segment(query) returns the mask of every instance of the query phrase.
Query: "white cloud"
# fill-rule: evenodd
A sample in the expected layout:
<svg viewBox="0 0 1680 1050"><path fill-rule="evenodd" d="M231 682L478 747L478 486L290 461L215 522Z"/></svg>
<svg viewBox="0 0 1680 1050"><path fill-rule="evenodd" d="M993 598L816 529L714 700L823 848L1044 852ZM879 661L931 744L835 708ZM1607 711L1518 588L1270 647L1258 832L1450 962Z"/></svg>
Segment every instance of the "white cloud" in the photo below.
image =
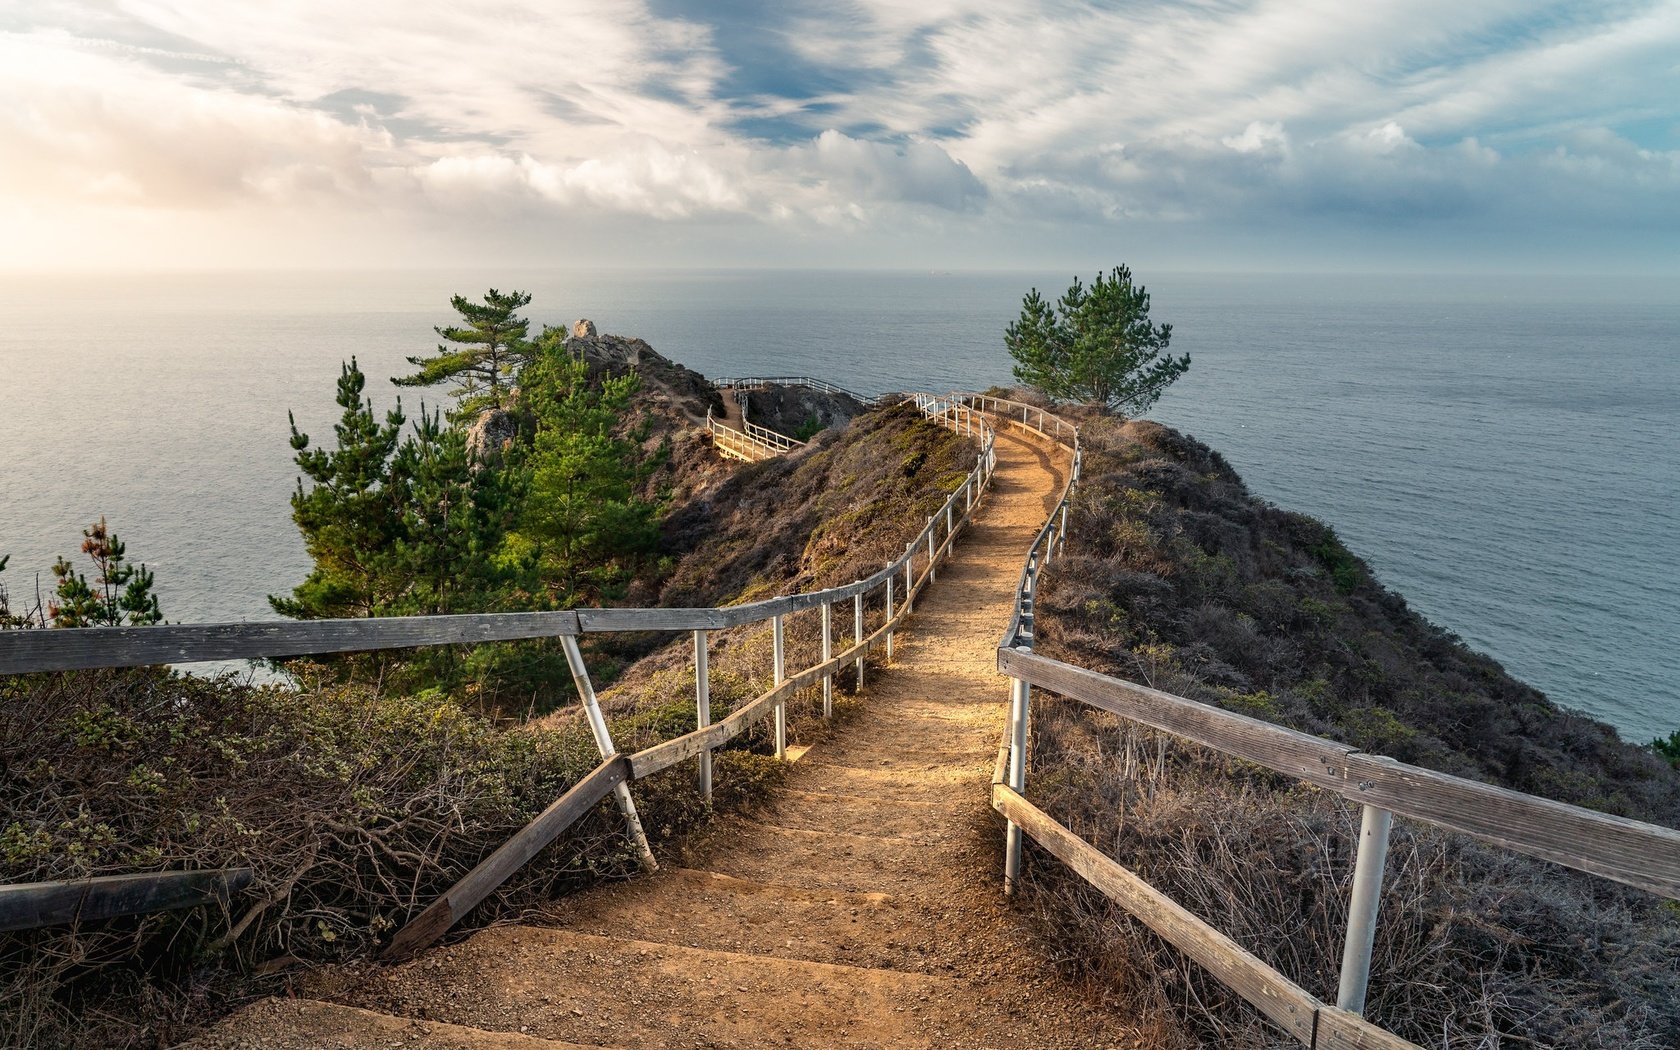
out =
<svg viewBox="0 0 1680 1050"><path fill-rule="evenodd" d="M1534 3L1530 0L1180 0L1107 9L1067 0L1024 6L1010 0L870 0L792 7L772 33L787 53L735 45L698 3L683 17L659 13L645 0L508 1L492 10L440 0L310 0L229 8L211 0L121 0L100 6L48 0L1 19L0 118L0 188L13 212L69 214L83 207L217 211L253 229L272 229L287 212L377 214L392 232L451 216L491 216L481 235L492 238L529 220L756 225L798 237L912 230L934 237L984 224L1198 223L1279 225L1307 218L1350 225L1477 221L1498 228L1576 223L1585 230L1675 221L1680 151L1631 141L1614 126L1680 118L1680 0Z"/></svg>

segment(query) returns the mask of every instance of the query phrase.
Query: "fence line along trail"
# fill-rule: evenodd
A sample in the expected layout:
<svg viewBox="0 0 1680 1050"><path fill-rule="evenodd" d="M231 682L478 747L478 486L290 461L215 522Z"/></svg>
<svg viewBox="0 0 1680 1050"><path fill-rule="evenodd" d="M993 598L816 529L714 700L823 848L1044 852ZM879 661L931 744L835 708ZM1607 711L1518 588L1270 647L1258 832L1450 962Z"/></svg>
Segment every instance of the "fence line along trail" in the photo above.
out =
<svg viewBox="0 0 1680 1050"><path fill-rule="evenodd" d="M998 838L988 802L994 760L1007 711L995 640L1010 616L1021 557L1066 483L1066 454L1000 428L993 490L897 638L893 666L869 673L861 709L795 765L778 800L753 816L722 819L683 867L578 894L558 904L551 926L497 926L399 967L376 971L340 994L343 1005L271 1001L249 1009L194 1045L200 1047L566 1046L663 1047L863 1046L868 1047L1104 1047L1138 1045L1122 1016L1100 1009L1089 989L1059 979L1022 934L997 890Z"/></svg>

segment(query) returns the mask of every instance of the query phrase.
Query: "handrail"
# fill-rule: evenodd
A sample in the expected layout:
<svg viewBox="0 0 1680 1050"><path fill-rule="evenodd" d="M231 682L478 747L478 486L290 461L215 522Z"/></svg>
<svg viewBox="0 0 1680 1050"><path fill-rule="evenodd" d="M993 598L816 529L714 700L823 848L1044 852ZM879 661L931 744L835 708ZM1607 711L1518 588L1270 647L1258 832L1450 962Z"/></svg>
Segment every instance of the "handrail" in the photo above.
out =
<svg viewBox="0 0 1680 1050"><path fill-rule="evenodd" d="M834 587L726 607L703 609L576 609L547 612L0 632L0 674L244 658L274 657L516 639L560 638L603 762L399 932L386 953L396 958L433 942L516 870L608 794L615 794L646 866L654 863L625 781L642 778L694 755L702 756L702 791L710 801L709 759L711 750L774 712L778 758L786 755L784 704L797 691L823 680L827 696L835 672L855 662L861 687L865 656L885 638L890 655L892 636L984 497L995 469L994 433L978 412L933 395L912 395L926 419L981 441L974 467L897 559L865 578ZM776 686L717 723L710 724L709 693L703 674L696 677L701 729L627 757L616 752L576 641L579 634L621 631L694 631L698 669L704 669L706 631L767 621L776 624ZM843 651L789 677L784 674L780 641L782 618L795 612L823 608L826 658L831 607L849 599L855 608L856 635L862 635L864 595L884 586L888 612L881 626ZM88 885L84 881L1 888L15 901L43 900L44 923L58 922L63 900ZM199 887L206 879L196 874L186 879L167 873L114 879ZM893 586L902 572L906 585L902 601L893 609ZM913 570L925 544L927 557L918 581Z"/></svg>
<svg viewBox="0 0 1680 1050"><path fill-rule="evenodd" d="M1034 602L1043 570L1065 541L1067 508L1082 465L1077 427L1039 409L983 395L970 395L967 402L1000 415L1007 409L1010 421L1073 454L1069 482L1027 551L1009 625L997 649L998 670L1011 678L1011 710L993 776L992 806L1006 818L1005 890L1012 891L1019 876L1023 831L1094 886L1199 964L1306 1046L1328 1050L1401 1050L1415 1045L1362 1018L1390 822L1395 813L1482 839L1491 844L1680 900L1680 831L1605 814L1426 769L1034 654ZM1332 791L1364 807L1336 1005L1320 1001L1030 803L1025 797L1030 691L1035 686Z"/></svg>
<svg viewBox="0 0 1680 1050"><path fill-rule="evenodd" d="M877 404L880 400L879 396L863 395L823 379L807 376L780 376L766 377L757 376L753 377L719 377L709 380L714 389L728 389L747 390L762 389L772 386L801 386L827 393L847 396L867 406Z"/></svg>

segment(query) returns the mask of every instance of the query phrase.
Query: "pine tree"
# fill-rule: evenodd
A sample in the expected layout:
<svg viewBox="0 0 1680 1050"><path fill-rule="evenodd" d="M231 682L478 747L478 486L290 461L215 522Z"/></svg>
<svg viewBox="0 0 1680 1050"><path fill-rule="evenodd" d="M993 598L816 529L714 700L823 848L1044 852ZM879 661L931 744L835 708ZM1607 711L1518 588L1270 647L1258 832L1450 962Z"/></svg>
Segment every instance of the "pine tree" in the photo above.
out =
<svg viewBox="0 0 1680 1050"><path fill-rule="evenodd" d="M440 344L434 356L413 356L406 359L420 370L406 377L394 377L392 381L400 386L432 386L452 379L458 384L449 392L459 399L455 417L466 418L485 408L503 408L505 390L520 367L530 360L535 348L528 337L529 322L515 313L530 302L531 294L517 291L505 294L490 288L481 306L460 295L451 296L451 305L461 316L464 325L434 327L436 333L452 346Z"/></svg>
<svg viewBox="0 0 1680 1050"><path fill-rule="evenodd" d="M82 552L93 561L95 573L91 582L65 558L59 558L51 569L58 581L54 600L49 603L48 614L53 627L119 626L123 624L145 626L159 623L162 619L158 597L152 592L154 575L144 564L132 565L127 561L126 546L102 519L83 530Z"/></svg>
<svg viewBox="0 0 1680 1050"><path fill-rule="evenodd" d="M1121 265L1107 275L1100 274L1088 291L1077 278L1053 308L1034 287L1024 298L1021 317L1005 329L1005 344L1016 361L1014 376L1056 400L1082 401L1116 411L1143 412L1190 367L1190 357L1163 356L1170 342L1172 325L1150 323L1150 298L1145 288L1134 284L1130 268Z"/></svg>
<svg viewBox="0 0 1680 1050"><path fill-rule="evenodd" d="M587 365L567 352L558 333L552 333L522 379L523 399L536 416L536 427L527 466L528 478L520 515L509 547L533 561L540 586L556 606L613 598L658 545L657 507L636 495L642 469L637 445L616 433L640 381L636 374L603 377L597 386L590 383Z"/></svg>
<svg viewBox="0 0 1680 1050"><path fill-rule="evenodd" d="M315 567L289 598L270 596L270 603L280 614L296 618L360 617L387 614L393 602L407 587L394 552L403 527L403 493L391 484L390 462L399 445L404 418L400 403L379 422L370 399L363 398L366 380L354 359L341 367L336 402L344 410L335 428L337 448L310 448L309 436L298 429L290 413L291 444L297 465L314 484L306 490L300 477L291 500L293 515Z"/></svg>

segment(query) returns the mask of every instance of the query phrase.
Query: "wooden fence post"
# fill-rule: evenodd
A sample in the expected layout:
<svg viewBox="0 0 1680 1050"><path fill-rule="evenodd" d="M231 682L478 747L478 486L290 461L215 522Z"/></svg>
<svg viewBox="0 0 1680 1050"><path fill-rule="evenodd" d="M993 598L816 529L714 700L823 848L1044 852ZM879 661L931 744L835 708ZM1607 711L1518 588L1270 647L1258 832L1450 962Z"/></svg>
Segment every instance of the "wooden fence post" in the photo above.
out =
<svg viewBox="0 0 1680 1050"><path fill-rule="evenodd" d="M705 728L711 724L707 631L702 629L693 631L694 640L696 675L696 696L697 728ZM713 755L710 747L699 753L699 789L705 803L710 805L712 798Z"/></svg>
<svg viewBox="0 0 1680 1050"><path fill-rule="evenodd" d="M905 561L904 614L908 615L912 612L914 580L913 574L914 544L913 541L906 548Z"/></svg>
<svg viewBox="0 0 1680 1050"><path fill-rule="evenodd" d="M561 642L598 749L603 759L610 759L617 754L598 702L575 635L561 636ZM613 790L629 829L631 839L637 849L641 865L647 871L654 871L658 868L628 785L622 782L615 785Z"/></svg>

